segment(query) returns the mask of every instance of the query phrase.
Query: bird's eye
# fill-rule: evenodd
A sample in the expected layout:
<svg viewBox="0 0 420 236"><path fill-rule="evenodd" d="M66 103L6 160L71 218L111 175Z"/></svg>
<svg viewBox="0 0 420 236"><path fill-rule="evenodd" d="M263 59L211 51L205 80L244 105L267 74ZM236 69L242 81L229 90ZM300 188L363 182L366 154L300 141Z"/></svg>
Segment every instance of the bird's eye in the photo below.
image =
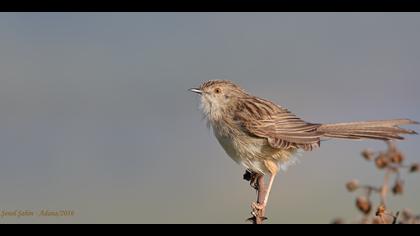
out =
<svg viewBox="0 0 420 236"><path fill-rule="evenodd" d="M220 94L221 93L221 89L219 88L217 88L213 91L217 94Z"/></svg>

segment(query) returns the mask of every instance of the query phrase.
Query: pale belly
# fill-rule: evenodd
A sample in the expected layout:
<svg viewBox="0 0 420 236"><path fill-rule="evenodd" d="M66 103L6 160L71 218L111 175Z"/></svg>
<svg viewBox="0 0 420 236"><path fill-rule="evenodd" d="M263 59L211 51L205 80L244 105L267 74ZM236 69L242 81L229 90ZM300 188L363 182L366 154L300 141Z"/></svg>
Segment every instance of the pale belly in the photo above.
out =
<svg viewBox="0 0 420 236"><path fill-rule="evenodd" d="M214 132L215 135L220 144L228 155L232 159L237 163L257 173L264 174L269 174L270 172L267 166L267 162L271 162L283 169L286 169L289 165L294 163L297 159L294 155L295 151L287 150L275 149L268 146L265 139L258 138L254 138L246 137L246 145L244 141L240 136L234 140L227 136L220 135L216 132Z"/></svg>

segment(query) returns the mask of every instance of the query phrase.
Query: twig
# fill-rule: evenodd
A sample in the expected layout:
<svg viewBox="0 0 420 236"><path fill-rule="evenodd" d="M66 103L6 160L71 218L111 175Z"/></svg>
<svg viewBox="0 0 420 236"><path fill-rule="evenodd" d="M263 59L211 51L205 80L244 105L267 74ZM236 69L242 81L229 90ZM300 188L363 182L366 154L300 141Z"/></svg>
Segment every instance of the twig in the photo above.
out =
<svg viewBox="0 0 420 236"><path fill-rule="evenodd" d="M391 174L392 174L390 170L387 170L385 174L384 179L383 185L382 185L380 194L381 202L382 205L386 206L386 199L389 187L389 179Z"/></svg>
<svg viewBox="0 0 420 236"><path fill-rule="evenodd" d="M244 179L251 182L251 186L257 190L257 202L258 204L262 204L264 200L267 193L267 188L266 188L263 175L259 175L255 173L251 173L248 169L244 175ZM254 224L262 224L264 220L268 219L264 216L265 214L265 208L261 209L252 209L252 217L247 219L247 220L252 222Z"/></svg>
<svg viewBox="0 0 420 236"><path fill-rule="evenodd" d="M393 220L392 224L396 224L397 222L397 218L398 220L399 214L401 212L397 212L395 216L393 216Z"/></svg>
<svg viewBox="0 0 420 236"><path fill-rule="evenodd" d="M376 165L377 169L385 171L382 184L378 187L367 185L360 185L357 180L354 179L346 183L346 187L349 192L353 192L359 189L365 191L365 196L361 196L356 199L356 206L364 215L364 217L360 223L370 223L368 222L383 224L397 224L400 211L395 214L387 209L387 198L391 189L394 195L402 194L404 190L404 181L401 179L402 169L408 169L409 173L414 173L420 171L420 163L413 163L407 166L404 162L405 158L403 153L395 146L395 143L389 141L387 142L388 148L386 152L374 152L366 148L361 154L364 159L368 161L374 160L374 164ZM372 204L371 199L371 194L378 194L380 202L375 215L377 218L370 219L371 208ZM403 211L403 218L399 223L414 223L412 214L407 213L407 211ZM390 185L391 177L394 179L395 183L392 188Z"/></svg>
<svg viewBox="0 0 420 236"><path fill-rule="evenodd" d="M258 177L258 183L257 181L258 187L258 191L257 202L260 204L262 204L264 200L267 193L267 189L265 185L264 178L262 175ZM255 216L255 220L254 224L262 224L264 219L266 219L264 215L265 215L265 208L259 210L257 216Z"/></svg>

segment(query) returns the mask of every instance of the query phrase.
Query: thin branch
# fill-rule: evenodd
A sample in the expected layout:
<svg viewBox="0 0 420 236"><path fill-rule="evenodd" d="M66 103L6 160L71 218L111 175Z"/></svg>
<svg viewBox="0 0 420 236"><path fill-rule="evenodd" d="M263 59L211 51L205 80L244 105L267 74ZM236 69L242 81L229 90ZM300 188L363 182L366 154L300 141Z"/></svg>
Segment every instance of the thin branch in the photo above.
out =
<svg viewBox="0 0 420 236"><path fill-rule="evenodd" d="M257 183L258 183L258 193L257 202L260 204L262 204L264 200L267 193L267 189L265 185L264 178L264 176L260 176ZM255 216L256 220L255 224L262 224L264 219L265 219L265 208L264 208L259 211L257 216L256 217Z"/></svg>
<svg viewBox="0 0 420 236"><path fill-rule="evenodd" d="M250 173L248 170L247 172L244 176L244 179L247 180L251 181L251 186L257 190L257 201L255 201L259 204L263 204L263 202L267 193L267 188L266 188L263 175L258 175L254 173ZM252 208L252 216L253 217L246 219L252 222L254 224L262 224L265 219L266 221L265 212L265 208L261 209L261 210ZM255 180L255 186L253 186L252 182L254 182Z"/></svg>
<svg viewBox="0 0 420 236"><path fill-rule="evenodd" d="M392 174L390 170L387 170L384 177L384 181L382 186L381 189L380 193L381 203L382 204L385 206L386 206L386 201L387 195L389 188L389 179L391 174Z"/></svg>

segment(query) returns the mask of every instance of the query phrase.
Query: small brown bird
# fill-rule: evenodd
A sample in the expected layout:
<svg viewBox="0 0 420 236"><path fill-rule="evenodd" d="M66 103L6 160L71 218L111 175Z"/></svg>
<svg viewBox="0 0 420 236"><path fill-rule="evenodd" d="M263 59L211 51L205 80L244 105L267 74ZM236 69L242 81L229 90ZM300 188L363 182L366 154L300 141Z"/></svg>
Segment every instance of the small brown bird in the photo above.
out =
<svg viewBox="0 0 420 236"><path fill-rule="evenodd" d="M368 139L386 140L403 139L399 134L416 134L415 131L400 128L399 125L414 124L419 123L408 119L403 119L368 121L329 124L309 123L299 118L286 109L269 101L249 94L233 82L224 80L214 80L203 83L199 88L193 88L189 90L201 95L201 105L203 112L217 139L228 155L236 162L244 166L260 179L265 175L270 175L267 191L262 202L252 204L255 210L265 208L274 179L280 168L284 167L293 162L294 156L299 150L310 151L320 146L321 138Z"/></svg>

